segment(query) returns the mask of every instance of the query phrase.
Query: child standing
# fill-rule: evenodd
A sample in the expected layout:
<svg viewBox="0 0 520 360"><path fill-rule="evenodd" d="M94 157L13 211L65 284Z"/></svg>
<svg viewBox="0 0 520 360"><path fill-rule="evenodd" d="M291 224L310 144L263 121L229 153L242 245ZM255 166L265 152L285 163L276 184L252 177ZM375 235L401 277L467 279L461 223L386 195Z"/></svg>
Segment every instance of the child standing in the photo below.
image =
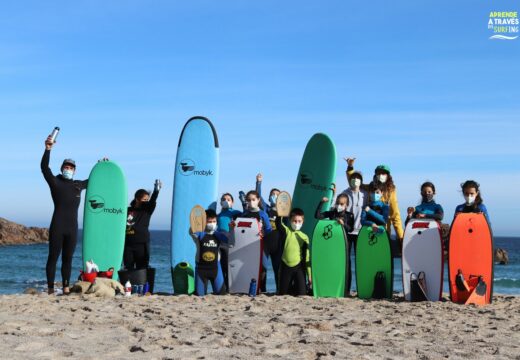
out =
<svg viewBox="0 0 520 360"><path fill-rule="evenodd" d="M195 272L196 278L195 288L197 296L203 296L207 294L207 284L210 280L214 294L222 294L225 292L223 272L219 259L219 250L222 244L228 245L228 235L223 232L217 231L217 213L209 208L206 212L206 227L204 232L199 232L191 234L197 247ZM233 227L232 222L229 226Z"/></svg>
<svg viewBox="0 0 520 360"><path fill-rule="evenodd" d="M468 180L461 185L462 191L465 199L465 203L457 206L455 210L455 216L459 213L483 213L487 220L489 225L491 225L489 216L486 208L484 204L479 190L480 186L476 181L472 180Z"/></svg>
<svg viewBox="0 0 520 360"><path fill-rule="evenodd" d="M309 285L312 284L310 264L309 247L309 239L306 234L300 231L304 221L304 211L298 208L291 209L290 218L290 228L283 224L281 217L277 217L277 228L280 233L280 237L283 243L282 259L280 267L278 294L283 295L288 295L291 288L291 284L294 284L294 291L295 295L306 295L307 291L305 278L306 272L309 280Z"/></svg>
<svg viewBox="0 0 520 360"><path fill-rule="evenodd" d="M434 184L431 182L426 182L421 185L421 194L422 200L421 204L416 207L408 207L407 212L407 218L405 224L407 224L410 219L414 218L423 219L421 218L429 219L433 219L440 222L443 218L444 213L441 205L436 203L434 199L435 193L436 193Z"/></svg>
<svg viewBox="0 0 520 360"><path fill-rule="evenodd" d="M229 193L222 194L220 205L221 203L221 211L217 217L217 231L226 233L230 231L230 224L234 217L239 216L241 212L233 209L234 200L233 196ZM229 290L228 269L228 247L220 247L220 257L221 265L223 273L225 286L227 291Z"/></svg>
<svg viewBox="0 0 520 360"><path fill-rule="evenodd" d="M359 232L361 228L361 216L363 209L365 209L368 204L369 195L361 186L363 182L363 177L361 172L357 171L353 171L350 175L349 186L350 187L341 193L347 195L348 199L347 206L347 211L352 213L354 218L354 222L352 230L347 234L348 244L348 253L350 254L351 248L355 249ZM346 292L348 293L350 290L352 280L351 261L349 265L347 277L347 287Z"/></svg>

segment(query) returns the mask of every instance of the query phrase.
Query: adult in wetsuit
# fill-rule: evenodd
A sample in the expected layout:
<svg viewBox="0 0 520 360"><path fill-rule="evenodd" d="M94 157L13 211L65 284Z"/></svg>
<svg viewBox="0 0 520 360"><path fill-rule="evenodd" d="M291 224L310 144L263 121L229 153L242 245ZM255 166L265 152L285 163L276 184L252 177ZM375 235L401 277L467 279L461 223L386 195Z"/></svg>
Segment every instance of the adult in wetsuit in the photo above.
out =
<svg viewBox="0 0 520 360"><path fill-rule="evenodd" d="M44 177L49 186L54 206L54 210L49 230L49 252L46 267L46 274L49 294L54 294L54 284L57 260L61 252L62 256L62 264L61 271L64 295L69 293L69 284L71 273L72 260L77 241L78 223L78 210L81 198L81 191L87 188L88 179L81 181L72 179L75 172L76 166L74 160L70 159L65 159L61 167L61 175L54 176L49 167L50 156L50 152L54 144L50 136L45 140L45 150L41 162L41 169Z"/></svg>
<svg viewBox="0 0 520 360"><path fill-rule="evenodd" d="M151 196L148 191L141 189L137 190L131 203L127 213L127 224L123 260L124 266L127 270L144 269L148 268L150 256L150 240L149 225L151 217L156 207L156 201L162 185L161 180L156 180L154 186L154 190Z"/></svg>

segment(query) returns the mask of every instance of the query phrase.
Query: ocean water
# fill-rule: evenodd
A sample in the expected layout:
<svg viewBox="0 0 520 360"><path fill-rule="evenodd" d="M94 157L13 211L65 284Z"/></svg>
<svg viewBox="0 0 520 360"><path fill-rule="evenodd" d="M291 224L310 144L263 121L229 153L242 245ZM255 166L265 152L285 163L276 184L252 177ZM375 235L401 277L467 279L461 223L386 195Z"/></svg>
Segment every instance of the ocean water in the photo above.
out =
<svg viewBox="0 0 520 360"><path fill-rule="evenodd" d="M25 289L30 287L39 289L43 291L46 287L45 266L49 247L45 244L29 245L0 247L0 294L22 293ZM509 253L509 265L495 265L494 272L494 293L520 295L520 237L495 237L494 242L495 247L503 248ZM173 293L170 268L170 231L151 231L151 266L156 267L155 292ZM80 236L73 261L73 268L71 281L77 277L81 268L81 259L82 249ZM394 259L394 291L402 291L401 259ZM267 291L272 292L276 291L272 269L268 269ZM444 272L444 292L449 292L447 280L447 265ZM61 259L59 259L56 277L56 281L61 281L61 275L59 270L61 266ZM355 290L355 271L353 271L353 279L352 290Z"/></svg>

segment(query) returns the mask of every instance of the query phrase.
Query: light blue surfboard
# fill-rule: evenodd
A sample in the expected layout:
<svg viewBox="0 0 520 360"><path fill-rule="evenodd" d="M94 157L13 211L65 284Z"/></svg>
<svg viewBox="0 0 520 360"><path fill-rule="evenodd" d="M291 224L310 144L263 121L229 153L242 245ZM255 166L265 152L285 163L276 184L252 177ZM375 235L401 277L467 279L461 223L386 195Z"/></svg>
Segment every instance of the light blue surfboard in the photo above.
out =
<svg viewBox="0 0 520 360"><path fill-rule="evenodd" d="M197 116L189 119L182 130L179 141L175 165L171 230L171 262L172 274L176 265L181 262L186 262L195 267L196 246L189 234L190 222L190 212L194 205L200 205L206 209L210 208L216 210L218 195L219 158L219 146L218 139L215 129L210 120L204 117Z"/></svg>

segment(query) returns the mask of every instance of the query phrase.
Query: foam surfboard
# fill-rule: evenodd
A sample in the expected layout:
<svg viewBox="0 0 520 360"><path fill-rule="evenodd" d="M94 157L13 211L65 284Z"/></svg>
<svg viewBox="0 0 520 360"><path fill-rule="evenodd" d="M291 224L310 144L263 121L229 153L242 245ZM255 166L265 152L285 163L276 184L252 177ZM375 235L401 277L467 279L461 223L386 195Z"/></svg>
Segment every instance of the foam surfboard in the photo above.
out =
<svg viewBox="0 0 520 360"><path fill-rule="evenodd" d="M117 280L117 270L121 268L125 239L125 233L127 217L127 186L125 177L120 167L114 161L100 161L93 168L90 174L86 194L83 225L83 243L82 250L84 271L86 261L92 260L98 265L100 272L112 268L116 270L112 276Z"/></svg>
<svg viewBox="0 0 520 360"><path fill-rule="evenodd" d="M315 297L343 297L345 294L345 286L347 263L348 259L347 252L346 237L344 227L335 220L320 220L316 225L313 235L313 245L311 251L311 269L313 289L313 293Z"/></svg>
<svg viewBox="0 0 520 360"><path fill-rule="evenodd" d="M453 302L460 303L466 303L469 298L471 303L488 304L492 302L493 282L493 240L491 230L487 221L483 214L471 213L460 213L455 218L452 224L450 232L448 268L449 266L449 279L450 295ZM474 300L478 294L473 291L485 289L479 303ZM464 281L469 288L463 289L460 282ZM457 274L460 281L457 285Z"/></svg>
<svg viewBox="0 0 520 360"><path fill-rule="evenodd" d="M325 134L321 133L317 133L311 137L306 147L301 161L293 194L292 204L292 208L299 208L303 210L305 214L305 220L301 230L306 233L311 241L311 249L312 247L312 237L314 229L318 220L314 216L316 206L320 201L324 197L332 198L332 192L331 187L335 180L336 166L336 151L335 146L331 139ZM328 210L329 204L328 203L323 206L323 211Z"/></svg>
<svg viewBox="0 0 520 360"><path fill-rule="evenodd" d="M219 155L219 144L215 128L207 118L197 116L188 120L181 133L178 145L175 167L173 193L171 232L171 265L172 275L176 265L184 261L194 267L196 252L196 246L189 234L190 224L190 214L192 207L198 204L206 209L210 208L216 210L216 201L218 197Z"/></svg>
<svg viewBox="0 0 520 360"><path fill-rule="evenodd" d="M433 301L441 300L442 296L444 260L442 239L439 224L436 220L422 219L411 219L407 225L404 233L402 255L402 267L403 289L405 300L409 301L413 301L411 282L413 275L417 276L423 271L426 285L425 294L428 300Z"/></svg>
<svg viewBox="0 0 520 360"><path fill-rule="evenodd" d="M236 225L233 231L233 236L234 246L229 248L228 265L229 293L248 293L251 279L255 279L258 283L261 268L262 248L262 243L260 235L261 228L258 220L251 218L238 218L234 221Z"/></svg>
<svg viewBox="0 0 520 360"><path fill-rule="evenodd" d="M356 247L356 280L358 297L364 299L385 297L391 300L393 289L393 262L390 244L386 231L379 233L373 231L372 227L363 226L359 232Z"/></svg>

